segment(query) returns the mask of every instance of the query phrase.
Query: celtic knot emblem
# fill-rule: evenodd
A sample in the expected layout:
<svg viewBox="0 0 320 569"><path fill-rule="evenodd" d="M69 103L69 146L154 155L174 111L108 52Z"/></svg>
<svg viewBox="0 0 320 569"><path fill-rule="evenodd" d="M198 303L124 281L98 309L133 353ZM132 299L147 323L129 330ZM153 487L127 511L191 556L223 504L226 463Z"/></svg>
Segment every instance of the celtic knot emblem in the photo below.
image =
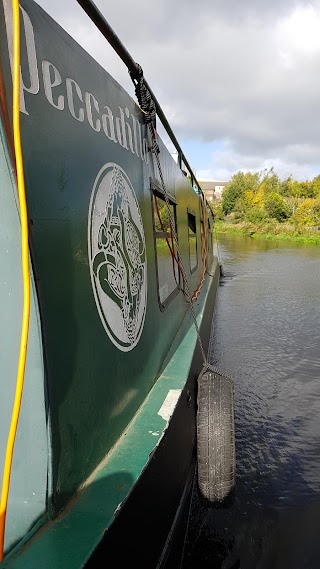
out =
<svg viewBox="0 0 320 569"><path fill-rule="evenodd" d="M145 315L147 285L145 244L143 226L138 203L131 183L125 172L117 164L107 164L99 172L92 193L89 215L89 253L91 276L97 307L104 326L110 338L117 347L124 351L129 351L137 344L143 327Z"/></svg>

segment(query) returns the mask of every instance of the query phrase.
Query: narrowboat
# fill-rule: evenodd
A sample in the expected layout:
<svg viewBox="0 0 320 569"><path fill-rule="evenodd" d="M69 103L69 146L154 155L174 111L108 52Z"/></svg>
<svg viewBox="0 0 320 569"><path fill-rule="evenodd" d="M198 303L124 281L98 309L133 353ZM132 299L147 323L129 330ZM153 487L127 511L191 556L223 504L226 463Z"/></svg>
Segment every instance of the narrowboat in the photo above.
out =
<svg viewBox="0 0 320 569"><path fill-rule="evenodd" d="M132 97L34 1L0 0L0 342L0 460L2 549L0 566L4 569L78 569L82 567L123 567L135 560L141 568L178 566L182 540L182 522L197 461L197 410L198 378L208 367L206 360L220 270L213 246L214 217L202 190L138 65L131 70L138 98ZM175 145L179 160L175 161L155 130L160 119ZM79 2L90 7L87 12L104 34L107 24L92 2ZM113 44L121 56L128 53L113 33Z"/></svg>

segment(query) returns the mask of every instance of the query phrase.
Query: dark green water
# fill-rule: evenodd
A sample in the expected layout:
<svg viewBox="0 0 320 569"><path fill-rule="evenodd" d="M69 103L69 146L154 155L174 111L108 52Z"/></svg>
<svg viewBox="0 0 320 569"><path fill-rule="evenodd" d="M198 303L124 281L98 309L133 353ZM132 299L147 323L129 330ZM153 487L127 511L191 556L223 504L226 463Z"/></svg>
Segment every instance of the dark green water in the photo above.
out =
<svg viewBox="0 0 320 569"><path fill-rule="evenodd" d="M184 559L183 569L197 568L248 569L318 569L320 565L320 248L257 241L249 238L225 237L219 242L219 252L224 272L218 293L211 358L215 365L233 376L235 383L236 443L237 467L236 492L234 503L225 509L206 508L202 505L194 487Z"/></svg>

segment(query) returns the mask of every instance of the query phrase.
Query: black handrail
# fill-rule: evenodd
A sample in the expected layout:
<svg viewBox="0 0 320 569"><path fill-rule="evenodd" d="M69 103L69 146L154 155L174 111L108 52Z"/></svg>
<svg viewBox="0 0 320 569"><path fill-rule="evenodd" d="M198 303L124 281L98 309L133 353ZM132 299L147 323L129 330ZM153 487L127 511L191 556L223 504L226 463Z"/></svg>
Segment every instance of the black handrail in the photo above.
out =
<svg viewBox="0 0 320 569"><path fill-rule="evenodd" d="M138 70L138 64L135 62L130 54L104 17L92 0L77 0L78 4L80 5L110 44L125 64L131 73L136 74ZM204 193L194 174L165 116L159 103L152 90L144 78L144 82L155 104L157 115L178 152L180 168L181 166L181 159L189 171L192 185L195 182L199 190L204 196Z"/></svg>

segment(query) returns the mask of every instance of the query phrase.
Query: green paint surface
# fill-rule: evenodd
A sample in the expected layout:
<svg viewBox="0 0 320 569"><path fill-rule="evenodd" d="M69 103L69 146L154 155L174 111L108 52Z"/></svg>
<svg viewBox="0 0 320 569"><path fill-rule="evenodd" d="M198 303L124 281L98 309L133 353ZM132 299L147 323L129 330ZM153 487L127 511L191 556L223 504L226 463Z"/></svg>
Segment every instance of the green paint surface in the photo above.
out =
<svg viewBox="0 0 320 569"><path fill-rule="evenodd" d="M83 566L97 545L113 519L115 512L129 493L148 461L150 456L165 432L167 423L158 413L170 390L182 390L189 372L197 340L195 328L190 311L185 317L174 343L173 355L169 360L161 375L131 423L117 443L84 488L70 505L65 513L43 527L17 555L2 565L6 569L32 569L41 565L43 559L46 558L46 568L77 569ZM212 268L216 277L208 279L197 303L197 320L199 327L204 317L208 295L214 295L218 278L217 264Z"/></svg>
<svg viewBox="0 0 320 569"><path fill-rule="evenodd" d="M165 422L157 413L169 389L183 389L196 340L189 319L187 302L180 291L164 309L159 306L151 184L151 180L160 180L157 167L143 140L147 132L140 110L131 97L33 1L22 0L22 68L23 94L21 120L24 165L30 228L30 247L40 311L44 361L47 422L51 427L51 443L49 468L48 515L56 516L68 505L69 513L51 522L14 562L15 567L35 567L42 557L51 558L53 567L79 566L112 520L115 511L141 472L165 427ZM98 174L106 164L117 164L129 178L139 205L145 238L147 271L147 301L145 321L139 341L132 351L120 351L107 334L97 308L91 280L88 250L88 220L91 196ZM160 140L161 163L167 190L175 198L179 241L190 290L195 291L201 275L200 250L200 200ZM191 275L189 266L188 209L197 216L198 268ZM10 64L1 2L0 7L0 47L8 100L11 92ZM106 456L106 464L72 506L70 500ZM27 56L26 40L34 44L36 60L31 64ZM199 319L208 289L201 295ZM177 348L169 361L168 354L174 344Z"/></svg>

